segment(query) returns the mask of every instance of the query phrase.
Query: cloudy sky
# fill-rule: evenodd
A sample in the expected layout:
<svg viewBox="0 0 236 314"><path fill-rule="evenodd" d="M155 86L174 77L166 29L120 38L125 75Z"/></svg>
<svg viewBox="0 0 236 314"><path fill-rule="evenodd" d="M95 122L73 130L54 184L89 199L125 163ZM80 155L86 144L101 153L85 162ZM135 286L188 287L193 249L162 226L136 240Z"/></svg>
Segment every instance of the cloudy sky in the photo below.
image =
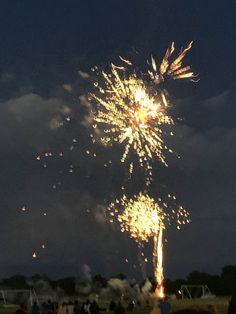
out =
<svg viewBox="0 0 236 314"><path fill-rule="evenodd" d="M96 65L103 69L119 55L134 59L140 67L144 67L151 54L161 58L171 42L175 40L179 50L193 39L194 45L187 59L201 80L197 83L179 82L169 88L174 106L173 116L178 122L174 128L175 136L170 143L181 158L168 155L168 169L155 162L155 179L150 189L152 196L158 198L160 193L172 193L191 213L193 223L178 233L173 227L166 232L165 261L165 275L172 278L183 276L194 269L218 273L223 265L236 263L236 214L235 210L236 200L235 175L236 138L235 47L234 43L235 27L235 5L233 0L223 1L126 0L100 1L91 0L23 1L12 0L1 4L0 17L0 151L1 161L0 192L1 217L0 222L0 275L44 273L54 276L76 275L80 273L83 264L89 264L93 272L109 276L122 272L131 277L141 277L137 247L126 234L120 234L118 227L109 224L106 220L105 205L120 194L120 187L126 183L126 168L119 163L120 147L105 149L91 143L90 131L84 122L88 113L85 96L92 87L91 66ZM142 179L138 173L128 185L129 193L137 193L144 188ZM147 265L147 273L152 274L151 265ZM151 258L151 246L146 253ZM31 258L36 251L37 259Z"/></svg>

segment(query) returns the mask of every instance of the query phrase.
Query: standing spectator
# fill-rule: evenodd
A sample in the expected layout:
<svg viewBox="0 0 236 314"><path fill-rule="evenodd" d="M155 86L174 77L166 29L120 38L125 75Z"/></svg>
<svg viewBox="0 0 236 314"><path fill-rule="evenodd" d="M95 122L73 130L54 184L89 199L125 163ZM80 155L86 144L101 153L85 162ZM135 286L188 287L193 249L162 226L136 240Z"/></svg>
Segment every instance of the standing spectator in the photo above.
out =
<svg viewBox="0 0 236 314"><path fill-rule="evenodd" d="M77 299L74 303L74 314L80 314L80 307L78 302Z"/></svg>
<svg viewBox="0 0 236 314"><path fill-rule="evenodd" d="M53 304L54 308L54 314L58 314L59 306L58 302L54 302Z"/></svg>
<svg viewBox="0 0 236 314"><path fill-rule="evenodd" d="M122 306L121 302L118 302L118 304L115 309L114 314L126 314L125 308Z"/></svg>
<svg viewBox="0 0 236 314"><path fill-rule="evenodd" d="M69 301L67 304L68 312L68 314L74 314L74 306L73 302Z"/></svg>
<svg viewBox="0 0 236 314"><path fill-rule="evenodd" d="M160 300L160 306L161 314L170 314L171 312L171 307L169 302L168 301L167 297L163 298L163 300Z"/></svg>
<svg viewBox="0 0 236 314"><path fill-rule="evenodd" d="M53 314L54 312L54 305L51 301L50 299L49 299L46 306L47 312L45 313L49 314Z"/></svg>
<svg viewBox="0 0 236 314"><path fill-rule="evenodd" d="M68 314L67 305L64 301L59 307L58 312L58 314Z"/></svg>
<svg viewBox="0 0 236 314"><path fill-rule="evenodd" d="M31 309L31 313L34 314L39 314L40 312L39 306L38 306L37 302L34 302Z"/></svg>
<svg viewBox="0 0 236 314"><path fill-rule="evenodd" d="M232 296L229 302L228 311L227 309L227 314L235 314L236 312L236 296Z"/></svg>
<svg viewBox="0 0 236 314"><path fill-rule="evenodd" d="M134 302L132 301L130 301L127 307L127 311L130 312L132 312L134 308Z"/></svg>
<svg viewBox="0 0 236 314"><path fill-rule="evenodd" d="M113 301L111 301L109 307L109 309L112 313L114 311L116 307L116 303Z"/></svg>
<svg viewBox="0 0 236 314"><path fill-rule="evenodd" d="M84 302L84 313L89 314L91 314L91 304L89 300L87 300L85 304Z"/></svg>
<svg viewBox="0 0 236 314"><path fill-rule="evenodd" d="M42 314L47 314L47 306L46 302L43 302L41 306L41 310Z"/></svg>
<svg viewBox="0 0 236 314"><path fill-rule="evenodd" d="M96 301L94 300L91 305L90 312L91 310L91 314L98 314L99 312L99 307Z"/></svg>

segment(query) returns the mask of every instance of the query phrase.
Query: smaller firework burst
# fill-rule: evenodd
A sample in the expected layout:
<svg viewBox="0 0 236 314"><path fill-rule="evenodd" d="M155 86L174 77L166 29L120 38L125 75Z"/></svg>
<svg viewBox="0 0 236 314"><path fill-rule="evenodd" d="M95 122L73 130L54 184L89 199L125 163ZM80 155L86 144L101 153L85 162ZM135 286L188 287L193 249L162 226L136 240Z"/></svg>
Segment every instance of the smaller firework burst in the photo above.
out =
<svg viewBox="0 0 236 314"><path fill-rule="evenodd" d="M161 60L159 68L157 62L153 56L151 58L151 70L148 71L149 74L151 79L157 84L159 84L169 78L174 80L183 79L192 79L194 78L194 74L191 70L191 66L183 66L183 61L187 53L191 48L193 42L190 42L188 46L181 52L178 54L176 58L172 61L170 61L171 56L172 57L175 50L175 44L176 43L172 42L171 46L168 48L163 59Z"/></svg>
<svg viewBox="0 0 236 314"><path fill-rule="evenodd" d="M123 232L128 232L131 238L134 238L137 243L142 246L144 242L148 242L151 237L154 243L153 248L153 262L155 278L158 284L157 291L158 296L164 296L163 279L164 279L163 270L163 233L166 224L170 224L170 220L175 220L177 224L177 228L179 229L181 225L185 224L190 222L189 214L183 207L179 206L175 209L171 209L171 213L165 213L168 208L166 203L161 201L161 199L157 202L147 194L140 193L132 198L128 199L125 195L120 199L110 204L109 208L110 216L112 217L110 221L114 222L114 217L115 215L120 223L122 233ZM168 195L168 198L175 200L175 196Z"/></svg>
<svg viewBox="0 0 236 314"><path fill-rule="evenodd" d="M153 237L160 228L161 226L164 230L166 225L170 225L173 220L176 224L178 230L183 225L190 223L190 219L189 212L181 206L176 205L176 197L169 194L168 197L170 206L160 198L156 201L146 193L139 193L138 195L134 195L133 198L129 198L125 195L110 204L108 208L112 222L114 221L114 217L116 217L120 224L122 232L128 232L131 238L133 238L139 243L148 242L149 238Z"/></svg>

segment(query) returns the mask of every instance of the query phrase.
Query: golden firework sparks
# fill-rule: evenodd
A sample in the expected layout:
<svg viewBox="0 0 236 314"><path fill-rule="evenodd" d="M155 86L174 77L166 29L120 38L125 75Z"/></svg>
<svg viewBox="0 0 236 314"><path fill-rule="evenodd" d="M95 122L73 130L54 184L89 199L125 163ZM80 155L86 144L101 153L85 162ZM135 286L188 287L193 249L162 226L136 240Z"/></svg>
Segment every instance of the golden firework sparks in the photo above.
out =
<svg viewBox="0 0 236 314"><path fill-rule="evenodd" d="M141 166L147 166L149 162L154 156L158 156L161 161L166 165L165 157L163 153L164 147L164 142L162 132L161 125L173 124L173 120L166 112L166 107L163 102L161 93L156 92L152 94L147 88L144 81L138 78L136 74L134 73L126 77L124 68L118 68L112 64L112 71L110 75L103 72L103 76L105 80L106 90L99 89L105 98L93 94L92 96L99 105L94 118L94 122L104 125L104 135L101 139L102 144L124 143L125 147L121 161L124 162L131 149L135 151L138 157Z"/></svg>
<svg viewBox="0 0 236 314"><path fill-rule="evenodd" d="M159 68L157 62L153 56L151 58L151 68L148 72L152 80L153 80L158 84L164 81L168 77L174 80L181 79L192 79L194 78L194 74L191 70L191 66L183 66L183 61L187 53L191 48L193 42L190 42L188 46L181 52L178 55L173 61L169 61L172 56L175 50L175 44L173 41L171 45L167 50L166 53L162 61L161 62Z"/></svg>
<svg viewBox="0 0 236 314"><path fill-rule="evenodd" d="M182 206L178 206L176 210L172 208L171 213L166 213L167 205L165 202L157 202L147 194L140 193L129 200L124 194L121 199L111 203L108 208L111 217L110 221L114 222L114 217L115 215L120 223L122 233L123 232L128 232L131 238L134 238L141 246L143 242L148 242L150 238L153 238L154 245L153 246L153 262L155 278L158 284L157 293L159 297L164 295L163 281L164 277L163 272L163 233L166 223L170 223L170 220L176 220L178 226L185 224L190 222L189 214ZM175 199L175 196L168 195L168 198Z"/></svg>
<svg viewBox="0 0 236 314"><path fill-rule="evenodd" d="M156 203L155 203L154 199L145 194L140 193L139 195L135 195L133 199L129 199L124 195L120 200L116 200L116 203L113 203L109 206L110 214L118 213L117 218L120 223L122 232L126 231L129 232L131 238L133 238L138 242L143 241L148 242L149 238L155 236L159 228L160 224L162 224L164 219L164 214L162 208ZM117 208L120 203L122 210L120 214Z"/></svg>
<svg viewBox="0 0 236 314"><path fill-rule="evenodd" d="M98 89L98 93L91 94L91 98L96 101L95 111L93 112L94 130L99 125L103 131L103 136L99 138L103 144L108 145L119 143L125 146L121 161L124 162L131 150L135 152L138 157L140 165L145 167L151 177L151 161L154 157L158 157L163 164L167 165L166 158L163 150L168 149L164 143L163 130L163 126L174 124L172 117L167 113L170 106L166 91L156 85L164 81L167 76L173 79L193 78L193 74L190 70L190 66L182 67L183 60L187 52L191 48L192 42L181 52L173 62L168 61L174 51L174 42L166 53L159 67L157 66L157 62L152 56L151 61L151 68L146 75L138 74L133 70L131 61L120 58L124 65L119 67L111 63L110 73L102 72L102 84L94 83L94 86ZM133 164L130 170L133 171Z"/></svg>

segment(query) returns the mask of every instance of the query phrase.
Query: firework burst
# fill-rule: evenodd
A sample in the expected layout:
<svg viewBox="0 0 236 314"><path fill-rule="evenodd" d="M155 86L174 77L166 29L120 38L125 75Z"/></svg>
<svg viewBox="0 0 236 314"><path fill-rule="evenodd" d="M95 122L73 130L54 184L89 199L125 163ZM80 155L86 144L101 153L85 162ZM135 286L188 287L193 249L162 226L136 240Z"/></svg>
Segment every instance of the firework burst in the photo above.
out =
<svg viewBox="0 0 236 314"><path fill-rule="evenodd" d="M171 220L175 220L177 224L177 228L179 229L181 225L190 223L189 213L181 206L177 206L177 209L171 209L170 213L167 213L168 205L160 199L157 202L147 194L140 193L129 200L124 194L121 199L114 202L108 207L110 214L110 221L114 222L114 217L115 215L120 223L122 233L123 232L128 232L131 238L134 238L137 243L141 246L151 238L153 239L153 262L155 278L158 284L157 292L159 296L163 296L163 281L164 277L163 272L163 234L166 224L170 224ZM168 195L169 199L175 200L175 196Z"/></svg>
<svg viewBox="0 0 236 314"><path fill-rule="evenodd" d="M182 67L183 60L187 52L191 48L192 42L179 54L173 62L169 61L175 49L173 43L166 53L159 67L156 60L152 57L151 60L151 69L145 74L138 73L133 69L131 61L120 58L124 66L119 67L111 63L110 73L102 72L102 84L94 83L98 92L91 94L91 99L95 101L95 107L93 113L94 128L99 127L103 132L103 136L100 137L100 141L106 145L112 145L116 143L124 144L124 150L120 161L124 162L131 151L135 152L139 160L139 164L147 170L151 177L152 171L151 161L154 157L158 157L163 164L167 165L164 149L173 152L165 146L163 132L163 127L175 123L168 112L170 105L167 92L158 85L168 77L174 79L192 78L194 73L190 71L190 66ZM130 163L130 172L133 172L133 163Z"/></svg>
<svg viewBox="0 0 236 314"><path fill-rule="evenodd" d="M188 46L180 53L177 56L173 61L170 61L171 57L172 57L175 50L175 46L174 41L169 48L167 50L164 57L161 62L159 68L157 62L153 56L151 58L151 70L148 71L148 75L149 74L151 79L155 81L156 84L159 84L169 78L174 80L183 79L192 79L194 78L194 74L191 70L191 66L183 66L183 61L187 53L191 48L193 42L190 42Z"/></svg>

